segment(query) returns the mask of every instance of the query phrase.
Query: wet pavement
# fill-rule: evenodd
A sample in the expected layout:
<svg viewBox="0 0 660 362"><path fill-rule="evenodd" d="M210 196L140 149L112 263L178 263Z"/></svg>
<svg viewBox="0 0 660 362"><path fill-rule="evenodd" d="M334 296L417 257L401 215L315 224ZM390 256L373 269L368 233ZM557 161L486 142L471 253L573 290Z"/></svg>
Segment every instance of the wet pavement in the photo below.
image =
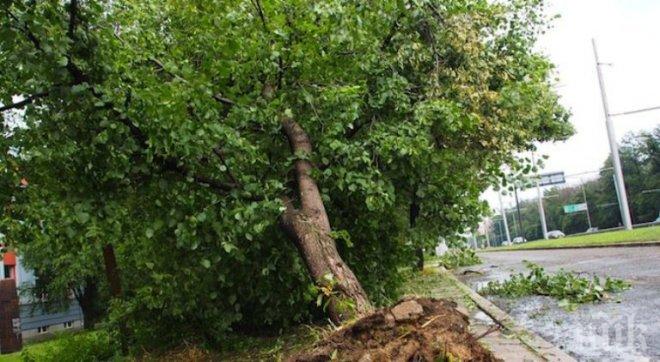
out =
<svg viewBox="0 0 660 362"><path fill-rule="evenodd" d="M460 279L477 290L491 280L505 280L511 273L526 272L524 260L539 264L550 272L562 269L604 277L608 276L624 279L634 284L632 289L612 295L613 299L607 302L581 305L576 311L568 312L557 306L557 300L547 297L537 296L514 299L487 297L493 302L512 316L519 324L541 336L578 359L585 361L660 361L660 246L630 247L496 252L479 254L484 261L481 265L461 269L457 272ZM483 272L462 274L466 269Z"/></svg>

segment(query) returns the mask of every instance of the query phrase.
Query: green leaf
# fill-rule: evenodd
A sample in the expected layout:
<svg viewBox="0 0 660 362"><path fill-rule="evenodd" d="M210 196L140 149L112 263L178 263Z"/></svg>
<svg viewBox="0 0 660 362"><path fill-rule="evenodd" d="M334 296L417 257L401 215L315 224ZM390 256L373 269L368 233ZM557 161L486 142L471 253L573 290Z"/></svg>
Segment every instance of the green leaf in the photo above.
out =
<svg viewBox="0 0 660 362"><path fill-rule="evenodd" d="M76 217L78 221L79 222L83 224L90 220L90 216L88 213L80 211L81 212L76 213Z"/></svg>

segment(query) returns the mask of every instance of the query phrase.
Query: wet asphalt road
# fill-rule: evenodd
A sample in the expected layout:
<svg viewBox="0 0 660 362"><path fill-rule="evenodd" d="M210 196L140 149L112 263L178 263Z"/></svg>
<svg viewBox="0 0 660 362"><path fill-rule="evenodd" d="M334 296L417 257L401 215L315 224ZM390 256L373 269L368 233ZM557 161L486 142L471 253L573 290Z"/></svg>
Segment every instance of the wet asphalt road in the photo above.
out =
<svg viewBox="0 0 660 362"><path fill-rule="evenodd" d="M485 263L457 271L460 279L476 289L490 280L504 280L511 274L526 271L523 259L541 265L550 272L562 269L604 277L608 276L629 280L633 285L632 289L613 295L613 300L602 303L581 305L576 311L568 312L557 306L557 301L548 297L537 296L511 300L494 297L488 297L521 324L583 361L660 361L660 246L630 247L496 252L479 254ZM485 274L462 274L465 269L478 270Z"/></svg>

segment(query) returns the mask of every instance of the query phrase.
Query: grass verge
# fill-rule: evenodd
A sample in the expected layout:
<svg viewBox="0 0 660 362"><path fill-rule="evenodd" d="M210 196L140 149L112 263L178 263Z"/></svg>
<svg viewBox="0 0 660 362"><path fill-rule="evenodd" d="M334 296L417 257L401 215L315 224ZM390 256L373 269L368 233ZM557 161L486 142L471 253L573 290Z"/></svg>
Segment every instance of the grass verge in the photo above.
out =
<svg viewBox="0 0 660 362"><path fill-rule="evenodd" d="M616 231L599 233L565 237L560 239L540 240L509 246L492 248L483 250L485 252L515 250L576 247L602 246L631 243L660 241L660 226L653 226L626 231Z"/></svg>
<svg viewBox="0 0 660 362"><path fill-rule="evenodd" d="M143 355L140 359L144 361L163 361L202 360L206 359L228 361L278 361L296 351L310 347L316 342L332 331L331 326L312 326L304 325L275 336L251 336L236 334L229 338L226 345L231 346L228 350L220 351L213 351L205 349L201 346L190 345L159 355ZM456 286L455 282L442 273L435 267L428 267L422 272L405 271L407 280L402 289L402 294L449 299L469 309L476 307L470 298ZM22 354L38 357L48 353L54 348L59 348L66 336L62 335L46 341L25 344L22 352L5 355L0 355L0 362L18 362L23 361ZM90 332L80 332L81 336Z"/></svg>

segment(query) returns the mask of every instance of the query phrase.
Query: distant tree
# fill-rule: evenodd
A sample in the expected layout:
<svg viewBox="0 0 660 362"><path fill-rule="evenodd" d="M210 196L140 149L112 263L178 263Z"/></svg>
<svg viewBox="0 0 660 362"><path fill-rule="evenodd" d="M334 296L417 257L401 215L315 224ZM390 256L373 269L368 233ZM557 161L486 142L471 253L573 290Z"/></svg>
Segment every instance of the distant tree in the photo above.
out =
<svg viewBox="0 0 660 362"><path fill-rule="evenodd" d="M548 230L557 229L569 234L587 231L588 223L585 212L565 214L562 206L584 202L583 189L587 199L592 225L601 229L613 228L622 225L617 196L613 176L611 155L604 162L597 179L587 181L578 186L556 186L544 191L544 205ZM634 224L654 221L660 213L660 136L660 125L651 131L627 134L621 143L619 150L632 220ZM524 235L529 240L538 239L542 237L536 199L521 202ZM508 221L513 234L517 232L517 220L514 210L510 208Z"/></svg>

